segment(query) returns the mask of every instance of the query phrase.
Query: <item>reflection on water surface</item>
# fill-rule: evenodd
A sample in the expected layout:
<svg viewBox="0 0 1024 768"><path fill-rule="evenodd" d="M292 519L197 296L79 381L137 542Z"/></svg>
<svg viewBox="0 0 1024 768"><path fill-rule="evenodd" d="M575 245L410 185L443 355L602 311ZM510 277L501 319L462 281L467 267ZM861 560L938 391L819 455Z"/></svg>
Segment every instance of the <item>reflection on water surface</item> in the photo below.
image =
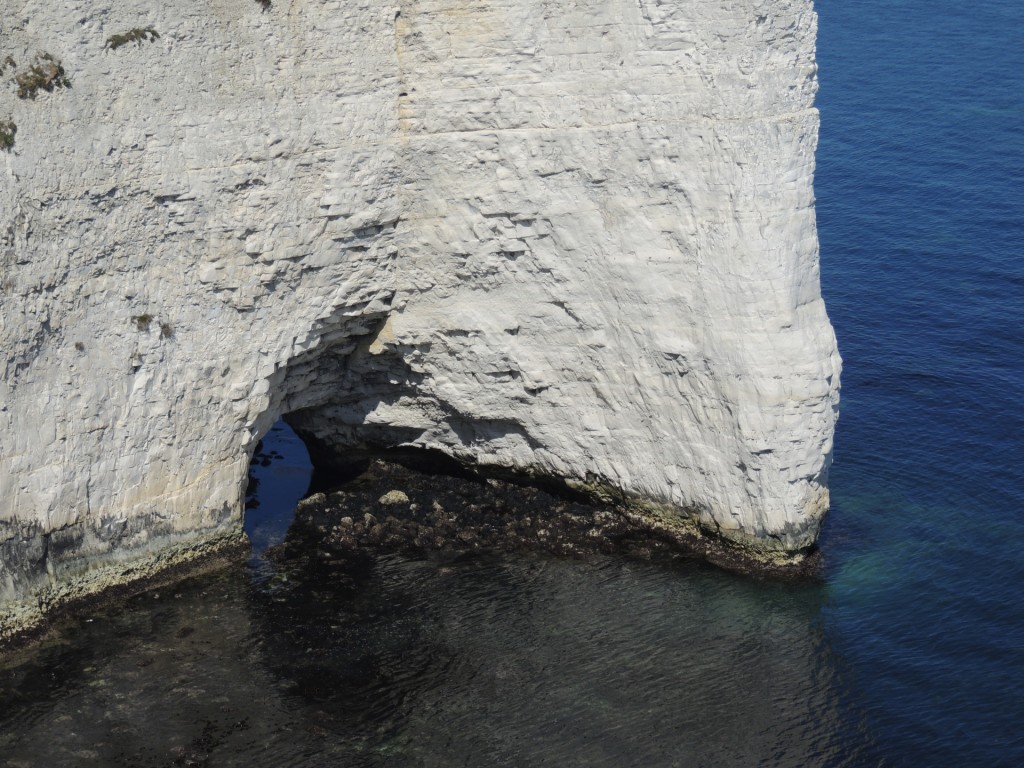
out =
<svg viewBox="0 0 1024 768"><path fill-rule="evenodd" d="M585 562L526 556L479 558L455 563L392 556L353 571L283 564L266 580L244 566L134 599L123 609L94 616L33 657L3 669L0 684L0 749L8 765L484 766L584 766L753 765L766 758L776 765L861 764L863 741L854 718L837 695L838 671L813 618L821 598L820 589L758 584L701 568L601 559Z"/></svg>

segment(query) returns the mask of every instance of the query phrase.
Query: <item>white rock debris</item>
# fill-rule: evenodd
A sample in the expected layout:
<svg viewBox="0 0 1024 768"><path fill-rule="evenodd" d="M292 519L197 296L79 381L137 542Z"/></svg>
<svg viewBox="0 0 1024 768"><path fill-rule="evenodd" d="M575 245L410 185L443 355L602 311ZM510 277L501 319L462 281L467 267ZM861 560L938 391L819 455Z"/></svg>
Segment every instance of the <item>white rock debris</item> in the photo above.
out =
<svg viewBox="0 0 1024 768"><path fill-rule="evenodd" d="M619 490L648 510L763 553L797 551L813 543L828 504L827 476L838 404L840 358L820 294L812 180L817 138L815 16L811 0L274 0L266 11L254 0L67 0L5 0L0 16L0 118L16 125L14 145L0 153L0 600L11 624L86 582L123 582L145 558L238 532L248 463L257 441L281 415L329 448L400 445L437 449L464 461L562 478L578 486ZM19 99L15 77L45 53L61 65L71 85ZM159 33L113 49L105 41L134 29Z"/></svg>

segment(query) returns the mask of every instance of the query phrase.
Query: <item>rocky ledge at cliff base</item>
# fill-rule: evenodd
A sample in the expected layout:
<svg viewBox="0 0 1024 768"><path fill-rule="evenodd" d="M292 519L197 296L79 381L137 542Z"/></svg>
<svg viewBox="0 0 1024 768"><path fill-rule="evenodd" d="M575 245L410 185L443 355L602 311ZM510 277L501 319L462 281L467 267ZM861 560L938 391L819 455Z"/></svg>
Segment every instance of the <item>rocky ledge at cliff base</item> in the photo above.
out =
<svg viewBox="0 0 1024 768"><path fill-rule="evenodd" d="M359 565L387 553L457 559L494 553L547 553L561 557L584 558L594 555L619 555L668 561L678 558L702 561L755 576L786 579L817 578L821 555L816 551L793 557L753 560L748 553L720 539L630 510L628 503L583 498L565 490L546 489L505 479L483 478L465 472L454 474L426 472L390 460L373 459L352 479L327 492L318 492L300 502L286 540L266 553L271 559L287 562L315 559L322 565Z"/></svg>

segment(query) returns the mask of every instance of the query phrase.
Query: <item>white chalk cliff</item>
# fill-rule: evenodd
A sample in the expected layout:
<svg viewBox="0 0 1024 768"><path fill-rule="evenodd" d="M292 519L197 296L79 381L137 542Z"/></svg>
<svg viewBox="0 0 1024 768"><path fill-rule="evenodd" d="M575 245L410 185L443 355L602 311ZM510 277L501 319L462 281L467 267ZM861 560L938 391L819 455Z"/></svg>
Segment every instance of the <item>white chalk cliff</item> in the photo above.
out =
<svg viewBox="0 0 1024 768"><path fill-rule="evenodd" d="M248 461L257 441L280 415L330 447L406 445L439 449L456 457L622 492L648 512L762 553L795 552L812 544L828 504L827 478L838 399L840 357L820 294L812 181L817 139L815 17L811 0L279 0L265 10L255 0L5 0L0 16L0 120L15 124L14 144L0 156L0 623L30 623L46 606L143 574L153 566L238 535ZM19 99L17 82L43 52L62 65L71 85ZM150 28L160 35L112 48L109 37Z"/></svg>

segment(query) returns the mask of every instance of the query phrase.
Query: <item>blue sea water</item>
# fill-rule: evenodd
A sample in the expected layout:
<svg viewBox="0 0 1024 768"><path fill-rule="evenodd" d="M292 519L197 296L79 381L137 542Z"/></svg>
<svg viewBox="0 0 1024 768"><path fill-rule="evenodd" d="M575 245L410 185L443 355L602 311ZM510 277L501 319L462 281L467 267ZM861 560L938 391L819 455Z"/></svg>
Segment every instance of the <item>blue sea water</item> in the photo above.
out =
<svg viewBox="0 0 1024 768"><path fill-rule="evenodd" d="M831 480L833 509L820 543L828 566L825 583L795 586L758 582L692 563L673 565L601 558L591 562L504 556L457 563L387 557L363 575L278 571L266 561L147 594L65 628L56 642L0 665L0 765L37 766L545 766L1024 766L1024 358L1024 3L1013 1L821 0L819 48L821 135L816 182L823 290L844 358L842 405ZM305 452L290 432L280 425L267 437L256 474L260 505L247 512L247 529L260 548L281 540L289 508L306 483Z"/></svg>
<svg viewBox="0 0 1024 768"><path fill-rule="evenodd" d="M832 566L822 624L848 669L850 689L863 707L880 752L901 765L1024 765L1024 268L1024 5L1017 0L981 0L970 4L945 0L824 0L818 4L821 132L816 187L824 294L844 358L842 402L831 481L833 510L822 544Z"/></svg>

